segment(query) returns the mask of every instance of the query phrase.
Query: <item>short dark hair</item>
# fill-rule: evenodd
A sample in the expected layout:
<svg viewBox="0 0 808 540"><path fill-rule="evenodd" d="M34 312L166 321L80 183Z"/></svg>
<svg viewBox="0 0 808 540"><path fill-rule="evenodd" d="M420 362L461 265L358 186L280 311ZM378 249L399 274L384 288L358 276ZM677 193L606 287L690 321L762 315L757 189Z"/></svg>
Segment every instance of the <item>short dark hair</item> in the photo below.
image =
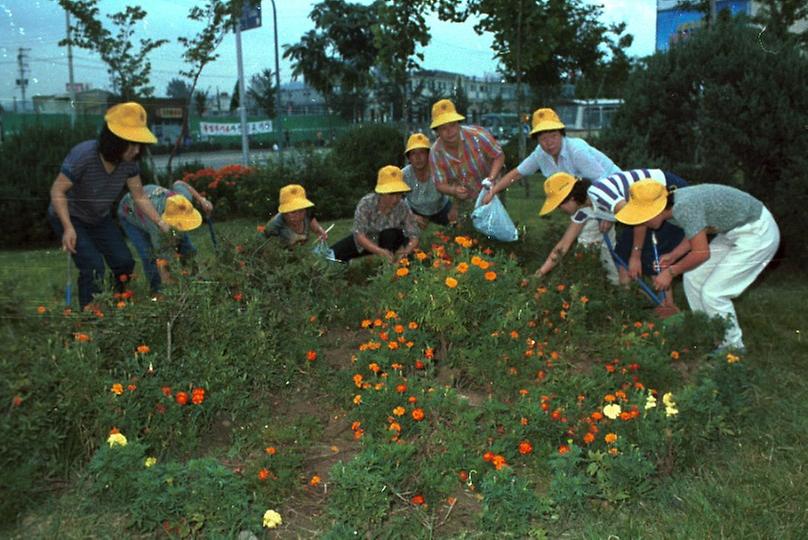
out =
<svg viewBox="0 0 808 540"><path fill-rule="evenodd" d="M566 136L566 131L565 127L560 129L544 130L531 134L530 137L537 140L539 135L542 133L550 132L552 131L556 131L560 132L561 136L564 137Z"/></svg>
<svg viewBox="0 0 808 540"><path fill-rule="evenodd" d="M587 191L591 185L591 181L587 179L580 179L579 177L573 186L570 192L561 203L562 205L571 199L580 205L583 205L586 201L588 196Z"/></svg>
<svg viewBox="0 0 808 540"><path fill-rule="evenodd" d="M98 151L103 157L107 161L114 164L119 164L122 160L124 155L130 144L139 144L139 143L128 141L114 134L105 123L100 132L98 139ZM138 155L138 160L142 154L142 150Z"/></svg>

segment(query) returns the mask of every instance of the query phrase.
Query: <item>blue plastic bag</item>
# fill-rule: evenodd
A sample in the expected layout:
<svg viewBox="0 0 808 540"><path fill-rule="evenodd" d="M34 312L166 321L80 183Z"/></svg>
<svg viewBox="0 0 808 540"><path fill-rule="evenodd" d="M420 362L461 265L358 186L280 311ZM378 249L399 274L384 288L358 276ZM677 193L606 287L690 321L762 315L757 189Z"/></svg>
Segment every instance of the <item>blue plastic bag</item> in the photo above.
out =
<svg viewBox="0 0 808 540"><path fill-rule="evenodd" d="M333 262L340 262L335 256L333 249L330 249L327 243L323 239L318 239L314 246L313 245L312 251L314 254Z"/></svg>
<svg viewBox="0 0 808 540"><path fill-rule="evenodd" d="M505 242L512 242L518 240L518 232L515 226L502 203L496 195L493 198L490 203L486 205L482 204L482 200L486 193L491 188L491 183L487 180L483 182L483 188L478 196L475 204L475 208L471 214L473 226L480 232L490 238Z"/></svg>

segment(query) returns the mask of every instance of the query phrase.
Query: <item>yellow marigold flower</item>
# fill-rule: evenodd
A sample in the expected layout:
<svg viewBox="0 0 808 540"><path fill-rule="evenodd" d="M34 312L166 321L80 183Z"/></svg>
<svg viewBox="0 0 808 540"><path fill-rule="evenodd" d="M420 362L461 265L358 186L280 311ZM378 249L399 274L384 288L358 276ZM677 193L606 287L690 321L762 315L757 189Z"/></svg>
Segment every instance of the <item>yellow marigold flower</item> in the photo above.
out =
<svg viewBox="0 0 808 540"><path fill-rule="evenodd" d="M450 288L456 288L458 284L457 280L451 277L447 277L445 280L445 285Z"/></svg>
<svg viewBox="0 0 808 540"><path fill-rule="evenodd" d="M740 361L740 357L731 353L727 353L726 357L727 363L732 364L737 362Z"/></svg>
<svg viewBox="0 0 808 540"><path fill-rule="evenodd" d="M263 516L263 526L267 528L274 528L282 524L282 519L281 515L277 512L270 509L265 512Z"/></svg>
<svg viewBox="0 0 808 540"><path fill-rule="evenodd" d="M666 407L666 416L668 417L677 415L679 412L677 408L675 407Z"/></svg>
<svg viewBox="0 0 808 540"><path fill-rule="evenodd" d="M474 255L476 256L472 256L471 260L471 264L477 266L481 263L482 259L478 256Z"/></svg>
<svg viewBox="0 0 808 540"><path fill-rule="evenodd" d="M152 456L145 458L144 467L149 468L153 466L157 463L157 458Z"/></svg>
<svg viewBox="0 0 808 540"><path fill-rule="evenodd" d="M398 406L393 409L393 414L396 416L402 416L406 413L406 409L402 406Z"/></svg>
<svg viewBox="0 0 808 540"><path fill-rule="evenodd" d="M356 395L355 395L353 399L353 403L356 405L360 405L362 402L362 396L358 394Z"/></svg>
<svg viewBox="0 0 808 540"><path fill-rule="evenodd" d="M423 261L424 260L428 257L426 253L420 250L416 252L415 256L419 261Z"/></svg>
<svg viewBox="0 0 808 540"><path fill-rule="evenodd" d="M649 394L646 401L645 406L645 410L649 410L656 407L657 405L657 401L655 397L651 394Z"/></svg>
<svg viewBox="0 0 808 540"><path fill-rule="evenodd" d="M408 276L409 272L408 268L405 267L401 267L396 270L396 276L399 277L403 277Z"/></svg>
<svg viewBox="0 0 808 540"><path fill-rule="evenodd" d="M469 270L469 266L466 262L462 262L457 265L456 270L460 273L465 273Z"/></svg>
<svg viewBox="0 0 808 540"><path fill-rule="evenodd" d="M673 399L673 396L671 392L670 392L663 394L663 404L667 407L674 406L676 405Z"/></svg>
<svg viewBox="0 0 808 540"><path fill-rule="evenodd" d="M603 407L603 414L607 417L613 420L618 418L621 412L621 408L619 404L612 403Z"/></svg>
<svg viewBox="0 0 808 540"><path fill-rule="evenodd" d="M118 383L116 383L111 386L111 392L117 395L122 395L124 391L123 388L122 384Z"/></svg>
<svg viewBox="0 0 808 540"><path fill-rule="evenodd" d="M361 322L361 327L364 328L369 328L373 323L371 320L367 319L366 319Z"/></svg>
<svg viewBox="0 0 808 540"><path fill-rule="evenodd" d="M385 319L393 319L398 317L397 313L396 312L392 310L388 310L385 315Z"/></svg>
<svg viewBox="0 0 808 540"><path fill-rule="evenodd" d="M321 478L317 475L316 474L311 477L309 484L310 486L314 487L318 486L321 482Z"/></svg>
<svg viewBox="0 0 808 540"><path fill-rule="evenodd" d="M113 433L108 436L107 442L111 448L115 446L126 446L128 441L124 435L120 433Z"/></svg>
<svg viewBox="0 0 808 540"><path fill-rule="evenodd" d="M489 271L484 274L485 279L488 281L493 281L497 279L497 273L493 271Z"/></svg>

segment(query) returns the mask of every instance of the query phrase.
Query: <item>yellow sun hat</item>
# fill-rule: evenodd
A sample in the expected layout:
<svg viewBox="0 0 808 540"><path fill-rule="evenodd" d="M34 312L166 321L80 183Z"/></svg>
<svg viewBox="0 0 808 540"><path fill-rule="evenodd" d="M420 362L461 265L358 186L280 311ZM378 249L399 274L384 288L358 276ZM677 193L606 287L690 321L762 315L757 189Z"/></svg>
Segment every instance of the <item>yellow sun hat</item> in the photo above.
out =
<svg viewBox="0 0 808 540"><path fill-rule="evenodd" d="M567 173L561 172L552 175L544 181L544 188L546 199L539 213L540 216L546 215L558 207L570 193L578 180L573 176Z"/></svg>
<svg viewBox="0 0 808 540"><path fill-rule="evenodd" d="M413 133L408 139L406 144L406 148L404 154L407 155L411 151L415 149L423 148L429 150L431 147L429 140L427 136L421 133Z"/></svg>
<svg viewBox="0 0 808 540"><path fill-rule="evenodd" d="M532 128L530 135L536 134L540 132L565 129L565 125L560 120L556 112L550 108L541 108L534 111L532 118Z"/></svg>
<svg viewBox="0 0 808 540"><path fill-rule="evenodd" d="M104 118L110 131L122 139L132 142L151 144L157 143L157 139L154 135L148 128L146 111L141 105L135 102L126 102L114 106L107 110Z"/></svg>
<svg viewBox="0 0 808 540"><path fill-rule="evenodd" d="M182 195L177 194L166 198L165 209L161 217L168 225L177 230L182 232L193 230L200 226L202 222L202 216L193 206L191 202Z"/></svg>
<svg viewBox="0 0 808 540"><path fill-rule="evenodd" d="M402 170L398 167L392 165L388 165L379 170L375 189L375 193L384 194L408 192L412 189L404 182Z"/></svg>
<svg viewBox="0 0 808 540"><path fill-rule="evenodd" d="M442 99L433 104L431 112L432 121L429 129L434 129L442 125L453 122L464 120L466 118L458 113L457 112L454 103L448 99Z"/></svg>
<svg viewBox="0 0 808 540"><path fill-rule="evenodd" d="M295 184L290 184L281 188L279 198L279 213L287 213L315 206L314 203L307 199L305 190L301 185Z"/></svg>
<svg viewBox="0 0 808 540"><path fill-rule="evenodd" d="M645 179L637 182L632 185L630 189L630 196L626 204L615 216L618 221L630 225L642 224L660 214L666 207L669 193L665 186L660 183L650 179Z"/></svg>

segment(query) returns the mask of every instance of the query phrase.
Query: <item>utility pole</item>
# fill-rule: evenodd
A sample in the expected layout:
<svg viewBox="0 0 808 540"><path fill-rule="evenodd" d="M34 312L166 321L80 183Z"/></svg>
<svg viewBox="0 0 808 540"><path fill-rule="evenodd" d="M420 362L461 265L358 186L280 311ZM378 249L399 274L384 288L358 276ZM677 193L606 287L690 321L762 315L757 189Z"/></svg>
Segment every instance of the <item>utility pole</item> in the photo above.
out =
<svg viewBox="0 0 808 540"><path fill-rule="evenodd" d="M276 128L277 136L277 141L279 152L283 152L282 133L282 126L280 125L281 105L281 94L279 70L279 54L278 39L277 20L275 0L271 0L273 13L274 38L275 60L276 100L276 123L278 124Z"/></svg>
<svg viewBox="0 0 808 540"><path fill-rule="evenodd" d="M239 90L239 109L242 140L242 163L245 167L249 165L249 144L247 128L246 99L246 94L243 70L242 44L241 35L241 24L237 20L235 26L236 41L237 63Z"/></svg>
<svg viewBox="0 0 808 540"><path fill-rule="evenodd" d="M72 49L71 40L71 32L69 11L65 10L66 24L67 49L69 84L68 82L69 105L70 119L71 127L75 127L76 113L76 90L74 78Z"/></svg>
<svg viewBox="0 0 808 540"><path fill-rule="evenodd" d="M710 9L709 18L710 16L709 23L709 27L714 27L717 22L717 9L716 0L709 0Z"/></svg>
<svg viewBox="0 0 808 540"><path fill-rule="evenodd" d="M19 77L16 81L16 85L20 87L22 104L22 111L25 112L25 102L26 100L25 91L28 84L28 80L26 77L26 72L28 69L27 54L30 49L20 47L18 50L18 57L17 55L19 73Z"/></svg>

